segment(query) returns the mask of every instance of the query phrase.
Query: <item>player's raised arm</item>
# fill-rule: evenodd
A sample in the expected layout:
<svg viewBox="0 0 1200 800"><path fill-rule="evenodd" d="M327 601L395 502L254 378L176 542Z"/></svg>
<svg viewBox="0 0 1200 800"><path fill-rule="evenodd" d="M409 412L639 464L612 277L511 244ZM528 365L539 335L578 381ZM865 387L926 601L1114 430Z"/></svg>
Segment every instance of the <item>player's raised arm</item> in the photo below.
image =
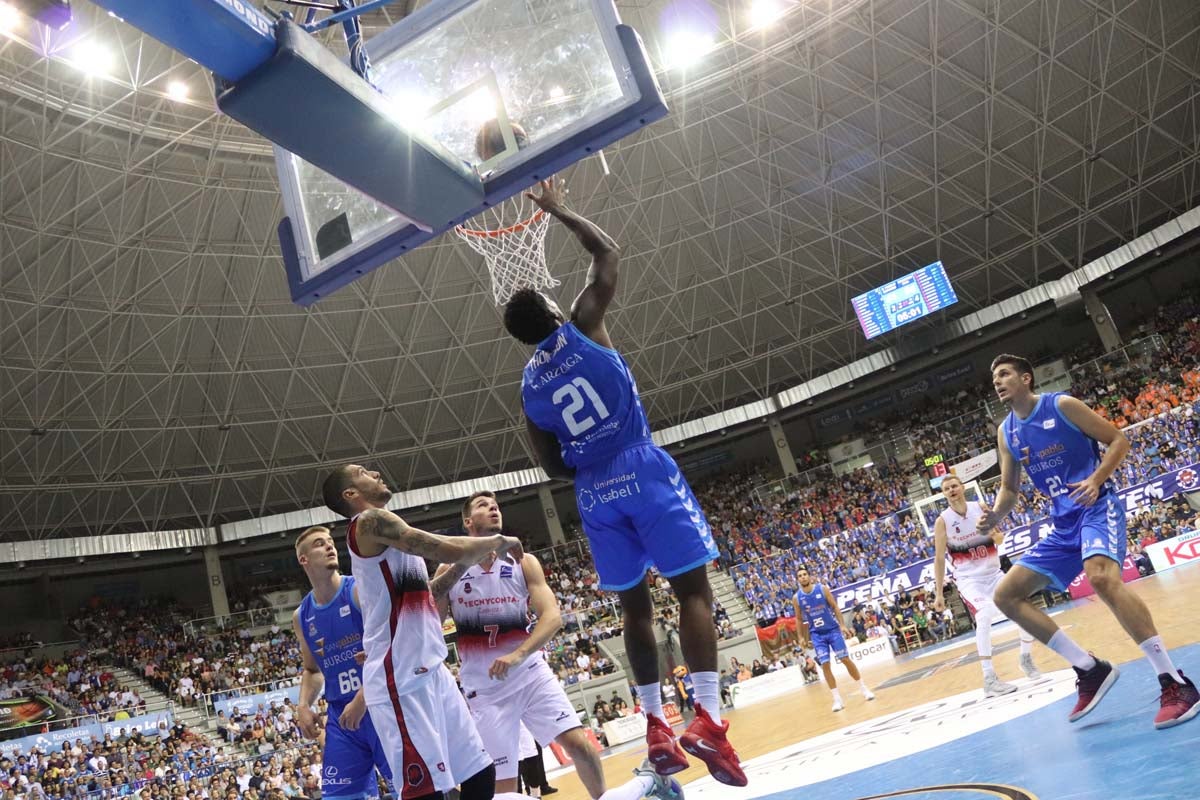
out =
<svg viewBox="0 0 1200 800"><path fill-rule="evenodd" d="M473 565L485 559L494 551L500 557L507 552L518 558L524 554L521 544L517 539L499 534L486 537L445 536L431 533L410 526L399 516L385 509L371 508L358 515L356 533L360 547L389 547L428 559L445 563Z"/></svg>
<svg viewBox="0 0 1200 800"><path fill-rule="evenodd" d="M1130 450L1130 442L1123 432L1093 411L1085 404L1076 398L1064 395L1058 398L1058 410L1066 419L1086 436L1106 446L1104 455L1092 474L1085 480L1067 484L1072 490L1069 497L1083 506L1090 506L1096 502L1104 485L1124 459Z"/></svg>
<svg viewBox="0 0 1200 800"><path fill-rule="evenodd" d="M1001 472L1001 480L993 507L989 510L984 506L977 528L978 533L990 536L993 528L1010 512L1017 502L1020 483L1020 465L1009 450L1004 435L1004 425L997 428L997 449Z"/></svg>
<svg viewBox="0 0 1200 800"><path fill-rule="evenodd" d="M540 183L541 194L531 192L526 195L548 213L554 216L573 232L592 258L585 286L572 305L570 317L584 335L601 345L611 348L612 344L604 324L604 315L616 291L619 263L619 247L613 239L595 224L564 207L562 185L552 178Z"/></svg>
<svg viewBox="0 0 1200 800"><path fill-rule="evenodd" d="M311 740L317 739L320 731L312 708L324 685L324 676L303 635L299 619L299 607L292 616L292 623L301 656L302 665L297 715L297 722L304 737Z"/></svg>
<svg viewBox="0 0 1200 800"><path fill-rule="evenodd" d="M557 436L540 428L526 415L525 419L528 438L533 449L538 462L549 477L564 480L574 480L575 470L566 464L562 456L561 446Z"/></svg>
<svg viewBox="0 0 1200 800"><path fill-rule="evenodd" d="M935 600L933 605L934 611L941 612L945 609L944 594L945 572L945 564L947 548L947 539L945 521L939 516L935 523L934 537L935 543L934 571L935 583Z"/></svg>

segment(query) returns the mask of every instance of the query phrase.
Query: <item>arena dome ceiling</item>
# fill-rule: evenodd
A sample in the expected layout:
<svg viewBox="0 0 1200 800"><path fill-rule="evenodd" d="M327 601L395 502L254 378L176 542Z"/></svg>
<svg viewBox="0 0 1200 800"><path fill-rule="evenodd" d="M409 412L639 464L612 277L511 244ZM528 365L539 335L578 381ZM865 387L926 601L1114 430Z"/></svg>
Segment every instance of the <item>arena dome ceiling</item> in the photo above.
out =
<svg viewBox="0 0 1200 800"><path fill-rule="evenodd" d="M660 66L670 59L678 21L707 24L714 48L686 68L661 68L672 116L607 150L609 177L593 159L569 171L572 205L617 237L624 249L622 286L609 328L632 364L654 425L660 427L773 393L868 352L848 300L860 292L941 258L967 313L1046 280L1194 205L1200 160L1200 5L1192 0L779 0L784 15L758 30L748 30L751 0L618 0ZM443 237L307 310L291 305L274 232L281 210L272 158L263 140L215 111L203 70L85 2L76 1L80 41L47 59L45 36L19 27L0 41L0 536L16 539L191 527L315 505L323 472L333 463L367 459L406 489L530 465L520 417L518 374L528 354L505 337L477 257L453 237ZM547 256L566 296L579 291L588 262L561 228L552 232ZM401 0L368 20L368 28L391 24L414 4Z"/></svg>

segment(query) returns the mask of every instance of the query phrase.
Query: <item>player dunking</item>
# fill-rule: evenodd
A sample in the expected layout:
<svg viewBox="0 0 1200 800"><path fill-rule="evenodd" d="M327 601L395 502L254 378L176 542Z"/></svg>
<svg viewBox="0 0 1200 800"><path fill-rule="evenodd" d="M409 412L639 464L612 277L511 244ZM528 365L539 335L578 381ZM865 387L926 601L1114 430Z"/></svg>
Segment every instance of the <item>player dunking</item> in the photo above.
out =
<svg viewBox="0 0 1200 800"><path fill-rule="evenodd" d="M982 515L977 529L985 536L1016 504L1022 465L1035 486L1051 500L1054 531L1028 551L1000 582L995 594L996 605L1010 618L1072 664L1077 673L1078 700L1068 720L1079 721L1098 704L1119 676L1116 667L1087 653L1058 628L1052 619L1027 599L1050 584L1062 592L1082 570L1101 599L1144 652L1157 673L1162 692L1155 727L1166 728L1192 719L1200 708L1200 692L1174 667L1145 603L1123 583L1121 571L1127 545L1124 507L1109 480L1131 447L1124 434L1077 399L1062 393L1035 394L1033 367L1027 359L1007 354L998 356L992 363L992 380L999 399L1012 409L996 432L1002 479L993 510ZM1108 447L1102 459L1098 444Z"/></svg>
<svg viewBox="0 0 1200 800"><path fill-rule="evenodd" d="M443 800L444 793L461 783L461 800L492 800L496 772L454 679L444 663L447 653L439 614L432 599L424 559L469 565L478 563L493 553L523 555L519 540L501 535L479 538L437 536L412 527L384 507L393 494L377 473L356 464L336 468L324 481L323 498L331 511L351 518L347 536L356 591L363 612L365 663L363 669L363 690L372 721L404 800Z"/></svg>
<svg viewBox="0 0 1200 800"><path fill-rule="evenodd" d="M338 554L329 529L316 525L301 533L295 544L297 560L307 576L312 588L293 615L293 626L302 657L298 723L306 738L317 739L318 729L312 707L323 687L328 709L322 762L321 797L336 800L377 796L376 769L390 782L392 774L378 737L366 713L366 706L361 689L361 671L356 659L362 648L363 630L362 614L353 595L354 578L339 573Z"/></svg>
<svg viewBox="0 0 1200 800"><path fill-rule="evenodd" d="M662 713L652 599L645 575L652 564L668 579L680 603L681 647L695 684L696 717L679 740L685 750L704 761L715 780L731 785L744 786L746 779L720 719L716 637L706 565L718 555L708 524L690 487L669 455L651 442L649 427L630 368L614 348L605 324L605 313L617 289L618 244L599 228L566 208L554 179L540 183L540 193L526 195L571 230L592 257L585 287L572 304L569 320L549 297L529 288L515 293L505 306L504 323L511 336L537 349L523 371L522 396L529 436L539 462L550 476L574 480L578 507L603 590L617 592L622 605L626 650L648 720L647 737L649 757L660 775L683 771L689 765Z"/></svg>
<svg viewBox="0 0 1200 800"><path fill-rule="evenodd" d="M1004 534L994 530L990 537L978 532L977 525L986 507L980 502L969 503L965 498L963 482L953 473L943 479L941 491L950 506L940 514L935 524L935 552L934 567L936 588L934 610L940 613L945 610L944 591L946 558L948 553L953 563L954 578L960 594L974 612L976 625L976 645L984 677L984 692L986 696L1004 695L1017 691L1017 685L1002 682L996 674L992 661L992 625L999 616L993 599L996 586L1003 577L997 548L1002 542ZM1020 667L1031 680L1042 677L1032 660L1033 636L1020 628Z"/></svg>
<svg viewBox="0 0 1200 800"><path fill-rule="evenodd" d="M793 599L796 618L805 649L813 648L833 697L832 711L837 712L843 710L844 704L832 671L831 655L841 662L853 680L858 681L861 692L866 700L871 701L876 698L863 679L857 667L849 656L846 639L850 634L842 625L837 612L837 606L828 589L815 581L808 569L801 567L798 571L799 588Z"/></svg>
<svg viewBox="0 0 1200 800"><path fill-rule="evenodd" d="M657 775L646 762L632 781L607 791L599 755L594 750L566 693L545 660L541 649L563 625L560 611L537 557L527 553L518 564L490 557L476 566L441 566L430 587L443 615L453 615L461 664L459 677L483 742L495 762L497 791L516 791L521 723L541 742L556 741L573 760L576 770L590 797L606 800L639 800L647 794L665 800L682 797L676 781ZM480 490L467 499L463 507L463 526L471 537L491 537L502 530L502 515L494 493ZM538 617L531 633L527 628L530 610Z"/></svg>

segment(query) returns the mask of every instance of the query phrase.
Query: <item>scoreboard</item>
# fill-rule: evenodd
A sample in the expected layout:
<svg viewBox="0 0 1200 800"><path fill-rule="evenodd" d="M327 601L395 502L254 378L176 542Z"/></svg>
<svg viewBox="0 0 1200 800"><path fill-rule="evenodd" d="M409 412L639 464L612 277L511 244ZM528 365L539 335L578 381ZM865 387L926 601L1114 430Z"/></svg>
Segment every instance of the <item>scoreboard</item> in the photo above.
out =
<svg viewBox="0 0 1200 800"><path fill-rule="evenodd" d="M867 292L852 299L852 305L867 339L872 339L895 328L935 312L958 301L941 262L937 262Z"/></svg>

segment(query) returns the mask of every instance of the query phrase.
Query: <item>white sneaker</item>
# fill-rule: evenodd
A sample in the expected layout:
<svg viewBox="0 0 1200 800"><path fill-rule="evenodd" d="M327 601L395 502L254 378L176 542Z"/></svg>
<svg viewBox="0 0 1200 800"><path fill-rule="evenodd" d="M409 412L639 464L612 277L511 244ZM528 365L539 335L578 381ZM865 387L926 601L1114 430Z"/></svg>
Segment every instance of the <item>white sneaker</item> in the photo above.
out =
<svg viewBox="0 0 1200 800"><path fill-rule="evenodd" d="M1005 695L1016 691L1018 686L1002 682L994 673L984 678L983 689L986 697Z"/></svg>
<svg viewBox="0 0 1200 800"><path fill-rule="evenodd" d="M835 699L832 708L832 712L839 712L844 709L844 703L840 697Z"/></svg>
<svg viewBox="0 0 1200 800"><path fill-rule="evenodd" d="M1037 680L1041 678L1042 674L1037 668L1033 661L1031 653L1027 653L1020 656L1020 667L1028 678L1032 680Z"/></svg>
<svg viewBox="0 0 1200 800"><path fill-rule="evenodd" d="M876 698L875 694L865 687L862 687L862 693L864 698L868 701L872 701Z"/></svg>
<svg viewBox="0 0 1200 800"><path fill-rule="evenodd" d="M659 775L654 769L649 760L645 759L639 767L634 770L635 776L652 778L654 783L645 796L659 800L683 800L683 793L681 785L672 777Z"/></svg>

